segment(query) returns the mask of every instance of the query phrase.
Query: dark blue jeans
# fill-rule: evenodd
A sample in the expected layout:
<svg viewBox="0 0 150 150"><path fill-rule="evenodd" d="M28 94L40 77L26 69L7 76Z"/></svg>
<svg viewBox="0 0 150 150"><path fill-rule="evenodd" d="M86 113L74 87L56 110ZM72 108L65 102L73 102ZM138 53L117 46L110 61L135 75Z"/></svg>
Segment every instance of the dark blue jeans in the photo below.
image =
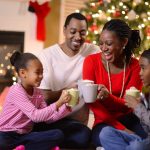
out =
<svg viewBox="0 0 150 150"><path fill-rule="evenodd" d="M120 118L119 119L120 122L127 128L131 130L141 137L143 139L147 137L147 132L146 134L143 128L140 123L140 120L132 113L129 114ZM92 142L95 146L96 147L101 146L100 137L101 130L105 127L106 127L110 125L103 123L99 123L101 124L98 124L93 128L92 133Z"/></svg>
<svg viewBox="0 0 150 150"><path fill-rule="evenodd" d="M51 130L47 131L37 132L33 132L26 134L24 134L22 135L15 132L0 132L0 150L11 150L15 148L16 146L20 145L24 145L26 150L49 150L53 147L60 144L63 141L64 137L63 133L59 130Z"/></svg>
<svg viewBox="0 0 150 150"><path fill-rule="evenodd" d="M62 148L86 148L88 147L90 143L91 131L89 128L78 121L70 119L65 118L63 119L58 121L50 124L49 125L44 123L40 123L35 125L34 130L37 131L43 131L51 129L58 129L62 131L64 135L64 140L62 144L61 145Z"/></svg>

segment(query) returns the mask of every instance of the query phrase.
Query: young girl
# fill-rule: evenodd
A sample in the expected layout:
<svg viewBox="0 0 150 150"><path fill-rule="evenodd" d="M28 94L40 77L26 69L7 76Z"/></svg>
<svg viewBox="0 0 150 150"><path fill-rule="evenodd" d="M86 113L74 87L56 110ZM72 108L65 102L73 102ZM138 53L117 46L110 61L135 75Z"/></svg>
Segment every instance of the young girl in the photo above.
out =
<svg viewBox="0 0 150 150"><path fill-rule="evenodd" d="M142 138L135 134L130 134L126 132L122 131L109 127L103 128L103 129L100 135L102 144L105 149L106 150L150 150L150 49L145 51L144 51L141 56L139 62L141 68L140 75L144 85L144 87L146 89L147 93L140 97L142 98L137 99L131 96L126 95L126 105L131 108L133 108L134 112L138 117L140 120L143 127L148 134L148 136L146 139L142 139Z"/></svg>
<svg viewBox="0 0 150 150"><path fill-rule="evenodd" d="M72 110L66 105L70 100L70 95L65 91L63 91L61 96L59 100L47 107L43 97L43 96L39 89L37 88L40 84L43 77L43 68L41 63L36 56L30 53L23 53L15 52L10 59L11 63L15 68L20 78L20 83L11 86L5 101L2 112L0 115L0 150L11 150L17 146L23 144L26 150L49 150L53 147L60 144L63 140L63 135L62 131L58 129L40 132L34 132L32 131L34 123L41 122L45 122L50 123L55 121L63 117Z"/></svg>

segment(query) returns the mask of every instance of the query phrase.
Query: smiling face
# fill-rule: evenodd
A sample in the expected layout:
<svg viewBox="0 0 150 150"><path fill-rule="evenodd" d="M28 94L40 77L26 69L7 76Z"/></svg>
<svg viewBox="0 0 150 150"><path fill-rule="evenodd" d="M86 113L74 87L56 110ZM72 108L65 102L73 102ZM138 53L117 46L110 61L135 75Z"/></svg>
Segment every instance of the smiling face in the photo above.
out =
<svg viewBox="0 0 150 150"><path fill-rule="evenodd" d="M99 46L102 52L102 57L103 59L108 61L108 62L112 63L116 61L119 61L121 57L120 56L124 55L123 51L123 47L124 47L127 41L124 40L123 42L123 40L121 41L114 32L107 30L103 30L100 36L99 41Z"/></svg>
<svg viewBox="0 0 150 150"><path fill-rule="evenodd" d="M141 57L139 61L140 67L141 67L140 76L144 85L146 86L150 86L150 63L148 59L144 57Z"/></svg>
<svg viewBox="0 0 150 150"><path fill-rule="evenodd" d="M85 20L80 20L73 18L72 18L66 28L65 26L64 28L65 42L68 49L72 51L79 51L80 47L82 46L85 41L87 29L87 25Z"/></svg>
<svg viewBox="0 0 150 150"><path fill-rule="evenodd" d="M41 62L37 59L32 59L34 60L29 60L28 64L27 62L27 67L24 69L20 69L20 74L22 82L22 83L26 89L30 88L31 87L38 87L40 84L43 77L43 68Z"/></svg>

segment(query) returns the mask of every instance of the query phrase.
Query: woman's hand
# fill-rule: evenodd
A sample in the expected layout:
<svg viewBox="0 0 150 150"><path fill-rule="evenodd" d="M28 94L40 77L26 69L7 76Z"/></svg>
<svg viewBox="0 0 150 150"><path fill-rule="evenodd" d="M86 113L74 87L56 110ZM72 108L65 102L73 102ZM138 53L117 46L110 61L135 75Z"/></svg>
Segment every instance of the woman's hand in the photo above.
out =
<svg viewBox="0 0 150 150"><path fill-rule="evenodd" d="M107 88L106 89L105 85L99 84L98 87L98 93L97 98L101 100L105 99L109 96L109 92Z"/></svg>
<svg viewBox="0 0 150 150"><path fill-rule="evenodd" d="M63 90L61 95L59 99L56 103L56 105L57 109L63 105L64 104L68 103L71 99L71 95L69 94L67 90Z"/></svg>
<svg viewBox="0 0 150 150"><path fill-rule="evenodd" d="M141 102L140 98L136 98L132 96L128 95L126 95L125 98L125 105L130 108L134 108L133 109Z"/></svg>

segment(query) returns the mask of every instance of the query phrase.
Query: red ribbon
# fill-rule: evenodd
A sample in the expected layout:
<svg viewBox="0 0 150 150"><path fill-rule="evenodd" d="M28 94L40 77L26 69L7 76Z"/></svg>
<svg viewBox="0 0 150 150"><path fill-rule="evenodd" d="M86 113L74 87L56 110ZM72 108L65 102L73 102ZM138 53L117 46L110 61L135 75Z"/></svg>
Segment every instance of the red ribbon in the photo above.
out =
<svg viewBox="0 0 150 150"><path fill-rule="evenodd" d="M46 37L46 30L45 23L45 19L48 14L50 10L50 8L48 4L48 2L46 2L42 4L41 5L36 2L34 2L30 1L29 7L33 8L34 11L37 17L37 39L43 41L45 41Z"/></svg>

